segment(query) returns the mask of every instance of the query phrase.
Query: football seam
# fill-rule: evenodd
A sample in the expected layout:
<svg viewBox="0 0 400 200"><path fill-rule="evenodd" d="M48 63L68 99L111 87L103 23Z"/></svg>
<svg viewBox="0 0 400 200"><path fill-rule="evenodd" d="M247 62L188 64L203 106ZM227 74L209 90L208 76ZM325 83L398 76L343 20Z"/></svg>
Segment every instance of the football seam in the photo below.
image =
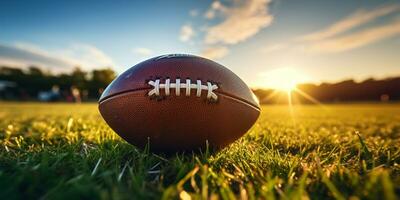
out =
<svg viewBox="0 0 400 200"><path fill-rule="evenodd" d="M168 96L170 95L170 90L175 88L175 92L176 96L180 96L181 90L181 89L185 89L185 94L183 95L190 96L191 96L191 92L194 88L196 91L195 95L199 98L204 90L207 92L207 99L217 100L218 96L215 94L214 90L218 89L218 85L212 83L207 81L207 85L203 85L201 81L202 80L196 80L196 84L192 84L190 79L186 79L186 82L181 82L181 79L175 79L176 82L171 82L169 78L167 78L164 83L160 83L160 79L156 79L155 81L151 80L147 83L150 85L154 87L148 93L149 96L156 95L156 96L160 96L160 90L162 89L165 91L165 95Z"/></svg>
<svg viewBox="0 0 400 200"><path fill-rule="evenodd" d="M118 93L115 93L104 98L100 100L99 99L99 104L100 104L109 99L117 96L122 95L126 93L131 93L146 90L152 89L148 87L149 88L139 88L128 90L123 91ZM222 92L216 91L216 93L217 93L224 96L228 97L232 99L240 102L260 112L260 108L252 104L245 100L229 94Z"/></svg>

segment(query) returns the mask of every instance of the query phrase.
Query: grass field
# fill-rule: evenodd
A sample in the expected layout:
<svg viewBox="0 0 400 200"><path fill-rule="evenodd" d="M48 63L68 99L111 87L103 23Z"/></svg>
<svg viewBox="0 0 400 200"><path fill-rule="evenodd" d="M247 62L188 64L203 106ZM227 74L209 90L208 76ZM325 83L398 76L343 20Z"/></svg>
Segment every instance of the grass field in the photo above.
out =
<svg viewBox="0 0 400 200"><path fill-rule="evenodd" d="M79 198L94 199L191 199L275 199L395 199L400 198L400 104L358 104L315 106L296 106L291 113L286 106L264 106L261 117L254 127L239 141L219 152L198 154L157 155L135 148L122 140L107 126L98 113L96 104L84 104L78 105L68 104L0 103L0 199L75 199Z"/></svg>

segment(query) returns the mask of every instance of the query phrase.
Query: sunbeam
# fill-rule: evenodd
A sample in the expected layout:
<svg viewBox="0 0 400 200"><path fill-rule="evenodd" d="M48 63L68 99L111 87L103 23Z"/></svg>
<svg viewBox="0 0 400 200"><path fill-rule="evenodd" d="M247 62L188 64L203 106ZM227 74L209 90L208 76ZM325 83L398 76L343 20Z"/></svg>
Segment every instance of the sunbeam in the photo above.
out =
<svg viewBox="0 0 400 200"><path fill-rule="evenodd" d="M287 91L288 103L289 110L291 117L293 123L295 123L295 119L293 107L292 96L292 91Z"/></svg>
<svg viewBox="0 0 400 200"><path fill-rule="evenodd" d="M262 99L262 101L267 101L271 99L276 96L279 92L278 90L274 90L272 93Z"/></svg>
<svg viewBox="0 0 400 200"><path fill-rule="evenodd" d="M322 103L313 97L301 90L297 88L296 87L293 91L299 94L305 98L313 103L322 107L325 109L327 109Z"/></svg>

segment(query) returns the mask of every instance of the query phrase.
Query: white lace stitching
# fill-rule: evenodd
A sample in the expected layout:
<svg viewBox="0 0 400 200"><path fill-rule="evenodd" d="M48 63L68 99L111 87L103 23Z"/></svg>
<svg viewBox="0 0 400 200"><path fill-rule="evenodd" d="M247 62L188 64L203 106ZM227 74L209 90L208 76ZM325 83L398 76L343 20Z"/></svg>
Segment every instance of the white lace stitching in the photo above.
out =
<svg viewBox="0 0 400 200"><path fill-rule="evenodd" d="M191 91L192 89L196 89L196 96L199 97L201 96L201 91L206 89L207 93L207 99L217 100L218 96L213 92L214 90L218 89L218 85L207 82L207 85L202 85L202 84L201 80L197 80L195 84L191 83L191 79L186 79L186 83L181 83L181 79L177 79L176 78L175 83L170 83L170 79L166 79L164 83L160 83L160 79L156 79L155 81L152 80L148 82L148 84L154 87L151 91L149 91L148 95L151 96L153 95L160 96L160 89L164 89L165 91L165 95L168 96L170 95L170 89L175 89L175 94L176 96L180 96L180 90L184 88L185 89L185 93L186 97L191 95Z"/></svg>

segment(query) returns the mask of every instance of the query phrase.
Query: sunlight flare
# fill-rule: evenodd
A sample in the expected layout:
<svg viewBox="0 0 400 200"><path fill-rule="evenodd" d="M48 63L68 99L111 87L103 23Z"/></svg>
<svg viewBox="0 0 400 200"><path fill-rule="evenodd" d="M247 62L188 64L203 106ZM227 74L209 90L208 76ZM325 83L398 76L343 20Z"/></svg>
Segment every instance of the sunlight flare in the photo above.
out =
<svg viewBox="0 0 400 200"><path fill-rule="evenodd" d="M303 91L297 88L296 87L294 91L302 96L313 103L324 108L326 111L327 109L323 104L323 103L319 101L315 98Z"/></svg>
<svg viewBox="0 0 400 200"><path fill-rule="evenodd" d="M304 82L308 80L307 76L300 72L295 70L292 68L278 68L261 74L262 80L262 85L269 88L281 91L288 92L295 90L297 84Z"/></svg>

